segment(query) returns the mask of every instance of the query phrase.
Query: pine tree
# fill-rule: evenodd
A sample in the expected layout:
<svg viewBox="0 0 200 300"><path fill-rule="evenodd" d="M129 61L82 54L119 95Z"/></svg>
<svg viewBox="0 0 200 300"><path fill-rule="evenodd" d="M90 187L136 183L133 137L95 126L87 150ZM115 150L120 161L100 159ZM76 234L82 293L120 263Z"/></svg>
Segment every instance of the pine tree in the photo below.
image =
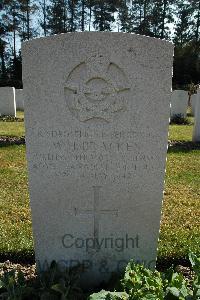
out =
<svg viewBox="0 0 200 300"><path fill-rule="evenodd" d="M92 16L92 11L94 4L94 0L87 0L88 15L89 16L88 23L88 30L91 31Z"/></svg>
<svg viewBox="0 0 200 300"><path fill-rule="evenodd" d="M152 4L151 23L151 32L153 36L163 39L169 39L171 34L169 26L169 24L173 22L174 20L173 15L174 3L175 5L174 0L154 0Z"/></svg>
<svg viewBox="0 0 200 300"><path fill-rule="evenodd" d="M12 37L13 44L12 42L12 52L14 59L15 62L16 58L16 38L18 31L19 33L20 27L21 16L20 13L20 5L19 1L15 0L10 0L8 1L4 1L4 7L3 5L4 10L2 16L4 24L4 28L6 28L7 34L7 39L9 35Z"/></svg>
<svg viewBox="0 0 200 300"><path fill-rule="evenodd" d="M76 31L78 27L78 1L76 0L68 0L68 4L69 18L69 31L72 32Z"/></svg>
<svg viewBox="0 0 200 300"><path fill-rule="evenodd" d="M7 76L6 75L6 62L5 64L6 58L6 43L5 39L6 31L6 27L2 19L2 14L0 17L1 18L0 21L0 61L1 59L0 68L0 78L2 82L3 81L5 80ZM0 83L1 85L1 82Z"/></svg>
<svg viewBox="0 0 200 300"><path fill-rule="evenodd" d="M190 2L193 12L193 23L192 25L193 37L196 43L198 43L200 40L200 0L190 0Z"/></svg>
<svg viewBox="0 0 200 300"><path fill-rule="evenodd" d="M7 66L9 63L12 67L9 71L8 67L7 70L10 74L10 78L14 80L18 79L17 78L16 75L18 71L19 64L18 63L18 56L16 48L16 44L17 36L19 35L20 27L21 16L20 3L18 0L7 0L3 2L3 12L1 16L2 16L4 26L5 34L5 40L1 40L0 44L1 52L2 69L3 77L5 77L6 71L6 62L5 57L6 57L5 53L9 53L9 57L7 61ZM11 42L11 46L9 50L6 46L10 44Z"/></svg>
<svg viewBox="0 0 200 300"><path fill-rule="evenodd" d="M34 1L28 0L18 0L20 4L21 16L21 22L22 26L21 27L20 36L22 41L27 40L37 35L37 33L35 29L32 24L32 20L35 13L37 12L38 8L38 7Z"/></svg>
<svg viewBox="0 0 200 300"><path fill-rule="evenodd" d="M176 14L177 20L175 24L175 31L174 38L173 40L176 46L180 46L181 47L191 40L191 29L192 19L191 21L192 15L192 9L189 3L184 3L181 1L179 1L176 6L177 12Z"/></svg>
<svg viewBox="0 0 200 300"><path fill-rule="evenodd" d="M1 80L0 84L7 85L11 85L21 87L21 76L22 78L21 69L21 57L17 50L16 41L18 36L21 29L21 12L20 1L16 0L7 0L2 2L2 7L1 5L2 12L0 16L0 52L1 68L0 66L1 74Z"/></svg>
<svg viewBox="0 0 200 300"><path fill-rule="evenodd" d="M81 31L85 31L85 27L87 23L87 1L85 0L80 0L78 4L79 13L78 13L80 20L80 26L79 26L81 30Z"/></svg>
<svg viewBox="0 0 200 300"><path fill-rule="evenodd" d="M116 1L108 0L104 0L106 1L100 0L96 0L94 6L94 20L93 24L95 29L101 31L111 31L111 24L114 23L115 20L114 15L114 11L115 13L117 9L114 2Z"/></svg>
<svg viewBox="0 0 200 300"><path fill-rule="evenodd" d="M133 31L139 34L146 35L151 35L150 26L152 4L152 0L132 0L132 4L130 10L130 18L132 25Z"/></svg>
<svg viewBox="0 0 200 300"><path fill-rule="evenodd" d="M126 0L121 0L119 4L118 12L119 26L119 30L123 32L132 32L132 25L130 13L129 8L129 2L128 4Z"/></svg>
<svg viewBox="0 0 200 300"><path fill-rule="evenodd" d="M51 0L51 1L47 7L46 14L46 25L45 23L46 28L46 32L48 32L51 34L65 33L65 32L69 31L68 19L67 12L67 2L64 0L57 0L55 1Z"/></svg>
<svg viewBox="0 0 200 300"><path fill-rule="evenodd" d="M46 0L41 0L39 3L42 13L42 20L40 20L40 26L42 27L44 34L44 36L46 36L48 32L47 27L47 5Z"/></svg>

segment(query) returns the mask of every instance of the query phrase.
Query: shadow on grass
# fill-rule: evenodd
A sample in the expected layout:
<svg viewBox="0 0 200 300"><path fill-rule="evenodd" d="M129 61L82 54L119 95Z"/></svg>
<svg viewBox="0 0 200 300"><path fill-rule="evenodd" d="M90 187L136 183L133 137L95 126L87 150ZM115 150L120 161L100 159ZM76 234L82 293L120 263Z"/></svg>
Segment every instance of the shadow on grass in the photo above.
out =
<svg viewBox="0 0 200 300"><path fill-rule="evenodd" d="M191 265L191 264L189 260L188 256L184 257L158 257L157 260L156 265L156 269L161 272L163 272L171 267L171 266L175 266L180 265L186 267L190 267Z"/></svg>
<svg viewBox="0 0 200 300"><path fill-rule="evenodd" d="M23 137L16 137L4 136L0 136L0 147L2 147L14 145L20 145L25 144L25 137L21 136Z"/></svg>
<svg viewBox="0 0 200 300"><path fill-rule="evenodd" d="M35 262L35 254L33 250L31 251L26 251L8 252L0 253L0 262L4 262L8 260L13 263L18 264L34 264ZM163 271L169 268L173 265L175 266L178 265L186 266L190 266L190 263L187 255L184 257L159 257L157 258L156 269L159 271Z"/></svg>
<svg viewBox="0 0 200 300"><path fill-rule="evenodd" d="M200 150L200 142L195 142L197 143L190 141L168 141L168 153L186 152L188 152L194 150Z"/></svg>
<svg viewBox="0 0 200 300"><path fill-rule="evenodd" d="M33 250L31 251L23 250L25 251L21 251L13 252L15 251L5 252L0 252L0 262L4 262L8 260L13 263L20 264L34 264L35 262L35 255Z"/></svg>

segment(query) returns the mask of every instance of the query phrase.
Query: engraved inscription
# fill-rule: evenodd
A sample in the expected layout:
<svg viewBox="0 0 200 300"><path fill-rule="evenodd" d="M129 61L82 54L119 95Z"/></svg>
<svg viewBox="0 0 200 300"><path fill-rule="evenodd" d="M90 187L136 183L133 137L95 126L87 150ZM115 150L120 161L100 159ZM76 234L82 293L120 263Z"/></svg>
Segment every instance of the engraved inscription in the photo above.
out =
<svg viewBox="0 0 200 300"><path fill-rule="evenodd" d="M68 76L64 89L66 105L70 111L79 121L84 122L91 120L99 120L108 122L112 121L115 114L125 111L127 106L126 104L127 98L126 94L130 88L130 85L127 77L122 69L114 63L109 61L101 55L98 54L93 60L89 59L88 61L81 63L72 70Z"/></svg>
<svg viewBox="0 0 200 300"><path fill-rule="evenodd" d="M100 207L102 207L102 201L100 204L100 191L102 187L103 186L93 186L93 192L94 196L93 201L93 209L83 210L75 208L74 208L73 212L75 216L84 215L92 215L94 221L93 236L96 241L100 240L99 239L99 229L100 219L101 215L105 215L105 214L109 215L118 216L118 210L101 209Z"/></svg>
<svg viewBox="0 0 200 300"><path fill-rule="evenodd" d="M112 131L108 132L103 129L94 129L84 128L83 130L79 128L67 128L62 127L58 128L45 128L33 129L32 134L40 139L41 144L48 145L48 151L45 149L32 154L34 159L31 164L35 174L43 173L46 177L50 177L54 176L62 178L66 177L78 180L89 180L92 185L100 184L104 185L106 181L117 183L122 181L128 185L132 185L136 178L140 178L140 176L147 176L150 172L153 173L157 170L160 160L160 156L151 151L145 152L146 146L150 140L152 144L156 146L163 137L156 134L150 131L145 132L129 128L126 130ZM140 142L140 148L137 140L142 137L143 141ZM113 157L116 157L116 161L113 161Z"/></svg>

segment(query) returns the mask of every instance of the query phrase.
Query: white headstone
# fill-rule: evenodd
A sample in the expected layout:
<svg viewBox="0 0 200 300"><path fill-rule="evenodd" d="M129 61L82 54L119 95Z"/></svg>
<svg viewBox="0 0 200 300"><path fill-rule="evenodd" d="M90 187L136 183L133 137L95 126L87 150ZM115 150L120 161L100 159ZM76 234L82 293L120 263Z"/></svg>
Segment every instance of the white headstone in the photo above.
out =
<svg viewBox="0 0 200 300"><path fill-rule="evenodd" d="M27 154L29 165L30 191L36 258L41 267L46 260L49 264L53 259L68 266L80 263L87 268L82 277L82 283L86 286L98 285L102 280L108 280L112 272L120 272L131 258L143 263L148 267L154 268L156 259L164 180L171 91L173 44L154 38L149 38L133 34L92 32L86 33L69 33L25 42L23 46L23 80L25 93L28 99L25 103L25 113Z"/></svg>
<svg viewBox="0 0 200 300"><path fill-rule="evenodd" d="M175 90L172 92L171 103L171 114L170 112L171 117L176 116L174 115L179 115L183 117L186 117L187 110L188 104L188 92L183 90Z"/></svg>
<svg viewBox="0 0 200 300"><path fill-rule="evenodd" d="M199 95L195 94L194 93L191 97L191 111L193 116L195 116L195 110Z"/></svg>
<svg viewBox="0 0 200 300"><path fill-rule="evenodd" d="M195 118L193 132L193 141L196 142L200 142L200 90L198 90L196 96L195 114Z"/></svg>
<svg viewBox="0 0 200 300"><path fill-rule="evenodd" d="M16 117L16 111L15 94L15 88L13 87L0 87L0 116L12 116Z"/></svg>
<svg viewBox="0 0 200 300"><path fill-rule="evenodd" d="M23 89L16 89L15 91L16 105L16 109L22 111L24 111L24 98L25 98L24 94Z"/></svg>

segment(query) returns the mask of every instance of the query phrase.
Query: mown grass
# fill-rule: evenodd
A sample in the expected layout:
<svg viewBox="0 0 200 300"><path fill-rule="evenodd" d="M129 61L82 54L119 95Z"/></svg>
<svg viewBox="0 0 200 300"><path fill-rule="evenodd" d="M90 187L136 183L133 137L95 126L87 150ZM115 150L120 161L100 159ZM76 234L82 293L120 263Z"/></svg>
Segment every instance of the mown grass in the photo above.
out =
<svg viewBox="0 0 200 300"><path fill-rule="evenodd" d="M24 136L25 134L24 122L4 122L0 120L0 136L18 136L16 137ZM17 112L17 117L20 118L24 118L24 112L18 111Z"/></svg>
<svg viewBox="0 0 200 300"><path fill-rule="evenodd" d="M4 253L11 252L16 254L24 251L27 252L33 249L31 222L27 178L27 171L25 155L25 145L18 146L0 147L0 217L1 221L0 226L0 256Z"/></svg>
<svg viewBox="0 0 200 300"><path fill-rule="evenodd" d="M193 125L170 125L169 128L169 138L170 140L183 141L192 141L192 137Z"/></svg>
<svg viewBox="0 0 200 300"><path fill-rule="evenodd" d="M16 114L17 118L24 118L24 112L22 111L17 111Z"/></svg>
<svg viewBox="0 0 200 300"><path fill-rule="evenodd" d="M162 219L159 247L159 258L177 258L186 257L190 250L196 252L200 246L200 176L200 150L183 151L175 149L169 151L167 163L165 192ZM0 147L0 216L1 220L0 229L0 256L9 252L17 255L24 252L28 253L33 250L33 244L29 203L27 172L25 154L25 145L15 146ZM175 136L177 140L191 140L191 134L192 126L180 125L172 125L170 128L170 139Z"/></svg>
<svg viewBox="0 0 200 300"><path fill-rule="evenodd" d="M164 197L159 248L159 256L167 258L176 258L187 257L187 254L191 251L197 252L200 248L200 150L193 150L191 151L169 151L167 158L167 165L165 181L165 193Z"/></svg>

